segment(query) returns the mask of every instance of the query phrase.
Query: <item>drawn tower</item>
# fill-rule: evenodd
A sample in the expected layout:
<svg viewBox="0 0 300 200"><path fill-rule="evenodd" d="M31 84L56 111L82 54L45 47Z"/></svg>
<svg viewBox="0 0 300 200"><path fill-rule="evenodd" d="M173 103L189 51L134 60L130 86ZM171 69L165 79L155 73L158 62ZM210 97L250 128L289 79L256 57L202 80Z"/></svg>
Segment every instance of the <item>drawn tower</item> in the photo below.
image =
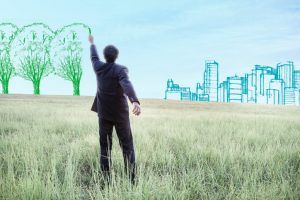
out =
<svg viewBox="0 0 300 200"><path fill-rule="evenodd" d="M218 102L218 94L219 76L219 64L214 60L208 60L206 61L205 62L204 81L204 94L207 94L210 102Z"/></svg>

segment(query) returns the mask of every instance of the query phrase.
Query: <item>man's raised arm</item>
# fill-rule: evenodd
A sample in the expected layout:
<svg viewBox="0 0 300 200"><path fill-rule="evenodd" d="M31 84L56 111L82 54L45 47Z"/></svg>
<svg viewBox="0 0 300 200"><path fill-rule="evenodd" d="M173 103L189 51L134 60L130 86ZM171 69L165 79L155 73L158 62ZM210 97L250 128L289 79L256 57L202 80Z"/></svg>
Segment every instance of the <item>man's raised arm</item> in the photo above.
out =
<svg viewBox="0 0 300 200"><path fill-rule="evenodd" d="M97 51L95 44L94 46L94 41L93 36L90 35L89 37L89 41L91 45L90 50L90 54L93 67L95 72L97 73L97 71L101 70L101 69L104 65L105 63L101 61L100 61Z"/></svg>

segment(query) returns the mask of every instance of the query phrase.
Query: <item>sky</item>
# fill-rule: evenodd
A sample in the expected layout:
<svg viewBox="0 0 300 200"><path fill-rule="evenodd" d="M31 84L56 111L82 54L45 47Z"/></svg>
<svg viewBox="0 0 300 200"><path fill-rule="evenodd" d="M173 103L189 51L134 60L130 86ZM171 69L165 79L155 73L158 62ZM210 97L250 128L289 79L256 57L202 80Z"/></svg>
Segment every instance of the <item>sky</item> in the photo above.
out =
<svg viewBox="0 0 300 200"><path fill-rule="evenodd" d="M7 22L13 23L20 27L35 22L42 22L55 29L74 22L80 22L90 25L99 54L103 59L102 50L108 44L113 44L119 48L120 54L117 63L127 66L129 70L129 76L140 98L163 98L167 79L171 78L181 86L189 86L193 91L197 82L203 83L204 66L205 60L216 60L219 64L220 81L223 81L227 76L242 75L251 71L255 64L267 65L275 67L278 62L294 61L296 68L300 69L300 0L235 0L175 0L169 1L153 0L149 1L143 0L135 1L131 0L117 1L87 0L83 1L77 0L70 1L46 0L41 1L25 0L6 1L0 0L1 9L0 16L0 23ZM83 75L81 83L81 95L96 95L96 79L89 58L89 45L87 38L83 38ZM72 83L52 75L41 80L41 94L72 95ZM19 93L32 94L33 90L32 83L18 77L12 77L10 84L10 93Z"/></svg>

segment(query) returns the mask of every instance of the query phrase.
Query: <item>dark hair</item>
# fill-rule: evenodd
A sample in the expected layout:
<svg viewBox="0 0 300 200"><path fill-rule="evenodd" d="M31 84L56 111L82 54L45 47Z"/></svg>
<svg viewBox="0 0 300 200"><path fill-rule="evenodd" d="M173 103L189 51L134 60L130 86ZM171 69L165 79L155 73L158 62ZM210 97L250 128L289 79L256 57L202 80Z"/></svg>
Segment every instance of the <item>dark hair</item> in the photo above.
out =
<svg viewBox="0 0 300 200"><path fill-rule="evenodd" d="M116 58L117 59L119 51L118 50L116 47L112 45L109 45L105 47L103 51L104 56L106 60L106 62L115 62Z"/></svg>

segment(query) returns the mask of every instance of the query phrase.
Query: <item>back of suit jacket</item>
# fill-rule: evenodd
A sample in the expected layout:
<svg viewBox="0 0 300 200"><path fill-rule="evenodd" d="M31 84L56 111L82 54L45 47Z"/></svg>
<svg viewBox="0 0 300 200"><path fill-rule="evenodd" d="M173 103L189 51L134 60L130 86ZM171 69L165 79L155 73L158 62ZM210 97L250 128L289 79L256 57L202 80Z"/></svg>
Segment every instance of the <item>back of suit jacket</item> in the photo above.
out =
<svg viewBox="0 0 300 200"><path fill-rule="evenodd" d="M120 121L129 119L128 105L126 97L127 95L131 102L139 102L137 98L133 87L129 79L127 72L128 72L127 68L121 65L114 63L104 63L99 59L95 45L91 45L91 58L97 80L97 92L92 108L92 110L98 113L98 116L104 119L112 121Z"/></svg>

